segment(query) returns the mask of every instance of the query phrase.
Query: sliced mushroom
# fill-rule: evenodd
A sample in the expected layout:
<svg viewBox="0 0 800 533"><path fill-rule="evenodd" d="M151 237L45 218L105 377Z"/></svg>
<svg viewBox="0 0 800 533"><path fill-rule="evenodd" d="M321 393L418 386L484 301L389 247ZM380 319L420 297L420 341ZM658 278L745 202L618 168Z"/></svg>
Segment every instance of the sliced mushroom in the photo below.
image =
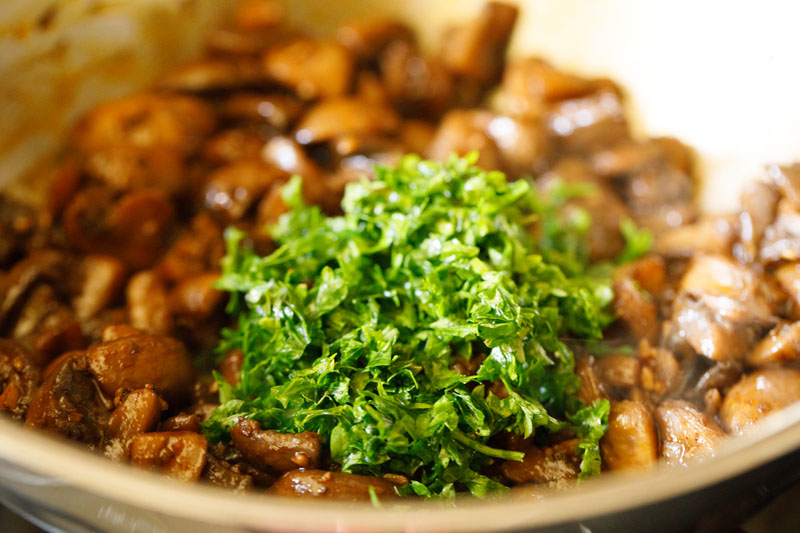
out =
<svg viewBox="0 0 800 533"><path fill-rule="evenodd" d="M379 500L393 498L397 496L394 483L383 478L311 469L313 470L295 470L287 472L272 485L269 492L278 496L308 498L317 498L341 501L369 501L373 493Z"/></svg>
<svg viewBox="0 0 800 533"><path fill-rule="evenodd" d="M668 464L677 465L683 465L713 457L715 448L725 436L724 432L714 422L688 402L681 400L668 400L661 403L657 408L655 414L660 440L661 456Z"/></svg>
<svg viewBox="0 0 800 533"><path fill-rule="evenodd" d="M73 299L73 307L78 318L82 320L90 319L109 305L119 293L122 287L126 272L124 264L116 258L102 255L87 255L83 260L81 276L82 280L78 294Z"/></svg>
<svg viewBox="0 0 800 533"><path fill-rule="evenodd" d="M202 435L190 432L158 432L139 434L133 438L130 449L131 465L156 471L168 476L186 482L199 480L206 463L207 451L207 441Z"/></svg>
<svg viewBox="0 0 800 533"><path fill-rule="evenodd" d="M654 466L658 458L658 440L652 415L642 402L631 401L611 402L608 427L600 443L600 449L604 467L610 470L621 470L646 468Z"/></svg>
<svg viewBox="0 0 800 533"><path fill-rule="evenodd" d="M242 453L247 460L257 467L282 473L300 468L319 468L322 448L322 437L318 434L306 431L295 434L284 434L269 430L263 430L257 421L250 419L240 419L231 429L232 442Z"/></svg>
<svg viewBox="0 0 800 533"><path fill-rule="evenodd" d="M781 323L771 330L753 349L748 355L746 360L749 365L758 366L794 361L800 358L800 321L792 323Z"/></svg>
<svg viewBox="0 0 800 533"><path fill-rule="evenodd" d="M294 90L301 99L309 100L324 97L331 97L343 95L349 90L352 80L354 65L353 58L348 50L336 42L300 39L290 43L276 46L267 51L263 58L264 70L271 79Z"/></svg>
<svg viewBox="0 0 800 533"><path fill-rule="evenodd" d="M546 484L555 488L567 486L575 480L580 470L580 460L576 452L578 442L576 438L546 448L531 446L525 453L523 462L507 460L503 463L501 469L504 476L511 481L518 484L525 483L533 483Z"/></svg>
<svg viewBox="0 0 800 533"><path fill-rule="evenodd" d="M170 310L167 290L162 279L155 271L145 270L138 273L131 278L126 289L127 308L131 326L144 332L159 335L166 335L173 329L174 323Z"/></svg>
<svg viewBox="0 0 800 533"><path fill-rule="evenodd" d="M164 403L155 392L150 389L144 388L127 393L111 414L106 427L103 447L105 456L116 462L128 461L130 454L130 450L133 439L139 434L151 431L157 426L161 413L166 407Z"/></svg>
<svg viewBox="0 0 800 533"><path fill-rule="evenodd" d="M33 357L25 347L18 343L5 339L0 339L0 411L5 411L9 413L16 419L20 419L24 417L32 400L34 394L39 384L41 371L35 363Z"/></svg>

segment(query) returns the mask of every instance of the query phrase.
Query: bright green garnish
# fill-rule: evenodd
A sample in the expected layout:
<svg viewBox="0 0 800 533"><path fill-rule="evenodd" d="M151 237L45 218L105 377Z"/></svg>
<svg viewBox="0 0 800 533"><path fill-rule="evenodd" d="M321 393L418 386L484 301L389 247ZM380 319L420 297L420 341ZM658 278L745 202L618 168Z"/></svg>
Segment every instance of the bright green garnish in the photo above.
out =
<svg viewBox="0 0 800 533"><path fill-rule="evenodd" d="M581 440L577 451L583 455L581 478L600 472L598 442L607 425L608 401L585 407L575 396L578 386L571 352L561 338L599 339L603 328L612 320L607 308L612 296L607 268L589 268L580 242L587 222L560 220L558 207L573 193L563 186L542 197L526 179L508 183L504 174L476 169L474 155L441 164L406 155L395 168L377 168L375 180L348 185L343 203L344 216L328 217L302 202L298 177L285 186L284 197L290 210L273 230L279 249L263 258L241 245L244 234L231 228L220 287L232 293L229 311L239 317L239 329L225 330L221 351L239 348L245 353L242 380L234 389L220 379L221 405L203 427L212 441L227 440L229 429L241 415L258 420L263 427L283 432L313 431L322 435L344 471L366 474L401 473L413 480L400 493L449 496L463 487L478 496L506 487L479 472L496 459L520 460L523 454L499 448L494 436L505 431L527 436L571 428ZM486 356L476 375L465 376L450 368L456 356L466 359Z"/></svg>

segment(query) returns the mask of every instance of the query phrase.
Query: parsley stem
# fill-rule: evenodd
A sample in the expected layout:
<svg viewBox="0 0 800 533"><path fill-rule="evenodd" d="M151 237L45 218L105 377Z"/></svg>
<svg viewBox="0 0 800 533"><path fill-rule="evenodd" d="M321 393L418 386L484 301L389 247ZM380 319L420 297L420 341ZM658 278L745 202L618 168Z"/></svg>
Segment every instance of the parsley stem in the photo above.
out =
<svg viewBox="0 0 800 533"><path fill-rule="evenodd" d="M517 461L522 461L524 457L524 453L515 451L497 449L478 442L475 440L468 437L458 430L455 430L450 432L455 440L468 447L485 455L501 459Z"/></svg>

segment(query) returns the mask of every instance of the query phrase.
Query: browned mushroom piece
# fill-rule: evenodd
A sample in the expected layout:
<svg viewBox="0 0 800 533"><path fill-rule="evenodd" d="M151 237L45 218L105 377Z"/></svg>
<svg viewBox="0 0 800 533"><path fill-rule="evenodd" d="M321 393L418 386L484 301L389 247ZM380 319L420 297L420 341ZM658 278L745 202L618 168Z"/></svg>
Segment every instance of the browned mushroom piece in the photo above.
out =
<svg viewBox="0 0 800 533"><path fill-rule="evenodd" d="M259 158L265 141L262 136L254 131L243 129L228 129L220 132L207 140L203 147L202 152L205 159L214 164L222 165L244 160L254 160Z"/></svg>
<svg viewBox="0 0 800 533"><path fill-rule="evenodd" d="M675 302L672 320L668 336L674 344L686 343L696 352L716 361L739 360L745 356L763 331L774 323L770 302L766 295L766 289L757 274L723 256L696 256L681 281L681 292Z"/></svg>
<svg viewBox="0 0 800 533"><path fill-rule="evenodd" d="M126 269L123 263L114 257L99 255L88 255L84 257L81 269L81 282L80 287L72 302L77 317L81 320L86 320L91 318L109 305L120 293L126 273Z"/></svg>
<svg viewBox="0 0 800 533"><path fill-rule="evenodd" d="M759 342L747 356L746 361L750 366L760 366L783 363L797 360L800 356L800 321L792 323L780 323L774 328Z"/></svg>
<svg viewBox="0 0 800 533"><path fill-rule="evenodd" d="M678 226L661 232L655 242L653 251L657 254L671 258L689 258L697 254L722 255L730 254L736 236L729 217L711 216L705 216L693 223Z"/></svg>
<svg viewBox="0 0 800 533"><path fill-rule="evenodd" d="M557 69L542 59L534 57L529 57L512 62L505 71L503 82L503 88L506 101L506 106L511 114L537 117L542 116L546 109L547 105L558 101L586 96L597 88L597 82L576 76Z"/></svg>
<svg viewBox="0 0 800 533"><path fill-rule="evenodd" d="M231 429L230 433L233 445L238 449L249 462L259 468L266 469L281 473L300 468L318 468L320 464L322 437L318 434L306 431L294 434L284 434L269 430L262 430L260 425L257 421L250 419L240 419Z"/></svg>
<svg viewBox="0 0 800 533"><path fill-rule="evenodd" d="M197 414L192 413L190 414L182 414L176 415L162 421L159 426L159 431L163 432L168 431L189 431L191 432L202 433L201 420Z"/></svg>
<svg viewBox="0 0 800 533"><path fill-rule="evenodd" d="M153 390L145 388L128 392L110 415L105 431L103 449L105 456L116 462L124 462L129 459L131 444L136 435L152 431L157 425L162 412L166 407L163 401Z"/></svg>
<svg viewBox="0 0 800 533"><path fill-rule="evenodd" d="M57 433L95 447L101 442L104 428L109 416L109 402L102 395L90 371L86 355L82 352L76 352L61 360L61 364L50 372L33 395L26 417L25 427L41 429Z"/></svg>
<svg viewBox="0 0 800 533"><path fill-rule="evenodd" d="M128 144L120 144L96 148L87 155L85 166L87 174L115 191L127 191L144 188L157 188L171 195L182 193L189 184L183 155L176 149L156 147L146 148Z"/></svg>
<svg viewBox="0 0 800 533"><path fill-rule="evenodd" d="M212 453L208 453L206 466L201 479L216 486L231 490L236 493L241 493L253 489L253 477L245 473L241 472L238 465L232 465L226 461L218 458Z"/></svg>
<svg viewBox="0 0 800 533"><path fill-rule="evenodd" d="M221 259L226 251L222 233L222 229L208 213L202 213L195 216L187 225L172 245L163 256L156 269L169 281L175 281L218 268Z"/></svg>
<svg viewBox="0 0 800 533"><path fill-rule="evenodd" d="M621 470L646 468L654 466L658 458L658 440L652 415L645 405L636 401L611 402L611 408L609 416L608 428L600 442L600 449L604 467L609 470Z"/></svg>
<svg viewBox="0 0 800 533"><path fill-rule="evenodd" d="M800 261L793 263L786 263L778 267L774 272L774 276L776 280L785 293L789 296L792 309L791 313L793 317L800 319Z"/></svg>
<svg viewBox="0 0 800 533"><path fill-rule="evenodd" d="M169 334L173 329L174 321L170 311L168 293L164 281L154 270L144 270L131 277L126 289L126 295L128 314L130 321L130 325L144 332L159 335Z"/></svg>
<svg viewBox="0 0 800 533"><path fill-rule="evenodd" d="M144 388L149 385L171 405L176 406L190 397L192 389L193 371L190 360L183 345L175 339L161 336L141 334L126 337L90 346L87 350L89 368L106 394L113 396L121 389L135 389Z"/></svg>
<svg viewBox="0 0 800 533"><path fill-rule="evenodd" d="M215 284L221 275L217 272L208 272L187 278L177 284L169 293L169 306L172 311L195 320L203 320L208 318L221 307L225 296L223 292L215 288Z"/></svg>
<svg viewBox="0 0 800 533"><path fill-rule="evenodd" d="M287 472L276 481L269 490L271 494L287 497L314 498L327 499L341 501L370 501L373 493L379 500L396 498L395 484L383 478L359 475L347 473L312 469L310 470L295 470Z"/></svg>
<svg viewBox="0 0 800 533"><path fill-rule="evenodd" d="M145 332L128 324L121 323L117 324L111 324L106 326L102 329L101 336L102 342L108 342L127 337L136 336L144 334Z"/></svg>
<svg viewBox="0 0 800 533"><path fill-rule="evenodd" d="M725 436L724 432L719 428L715 422L699 411L691 404L683 400L668 400L661 403L656 409L655 414L660 442L661 456L668 464L677 465L685 465L713 457L715 448Z"/></svg>
<svg viewBox="0 0 800 533"><path fill-rule="evenodd" d="M592 355L587 357L580 357L576 359L575 366L575 372L579 379L579 388L576 396L585 404L590 405L601 399L606 398L606 394L603 385L594 369L595 359Z"/></svg>
<svg viewBox="0 0 800 533"><path fill-rule="evenodd" d="M60 252L50 249L43 249L34 251L18 262L5 274L0 285L0 327L5 328L9 327L16 314L25 302L32 289L42 282L57 284L64 272L69 272L69 262L66 256Z"/></svg>
<svg viewBox="0 0 800 533"><path fill-rule="evenodd" d="M473 151L478 151L479 157L477 164L483 168L494 170L503 170L502 156L495 142L488 134L488 127L494 116L490 111L471 109L458 109L448 112L442 119L428 149L427 156L434 160L446 161L452 154L463 155Z"/></svg>
<svg viewBox="0 0 800 533"><path fill-rule="evenodd" d="M322 206L328 210L335 209L338 205L338 199L330 195L323 172L315 162L305 153L300 145L292 139L284 136L275 136L266 143L262 152L262 157L265 161L290 175L300 175L303 180L303 197L308 203ZM267 197L271 199L270 205L274 210L282 212L279 208L283 205L278 187L273 187ZM259 217L259 223L264 222Z"/></svg>
<svg viewBox="0 0 800 533"><path fill-rule="evenodd" d="M556 140L556 148L566 153L576 153L580 154L608 147L630 139L630 132L623 111L622 99L614 88L600 90L589 95L552 104L544 117L549 131Z"/></svg>
<svg viewBox="0 0 800 533"><path fill-rule="evenodd" d="M677 391L683 383L683 374L680 364L673 353L666 349L653 347L645 340L640 343L638 352L641 362L640 384L642 388L660 398L667 394Z"/></svg>
<svg viewBox="0 0 800 533"><path fill-rule="evenodd" d="M352 82L354 63L351 53L344 46L332 41L320 41L308 39L297 40L270 48L263 56L263 68L269 78L294 90L300 98L307 100L344 95L349 90Z"/></svg>
<svg viewBox="0 0 800 533"><path fill-rule="evenodd" d="M7 411L15 420L24 418L36 390L39 385L41 374L39 367L35 363L33 357L25 347L14 341L6 339L0 339L0 411Z"/></svg>
<svg viewBox="0 0 800 533"><path fill-rule="evenodd" d="M779 198L778 191L771 184L759 181L747 185L740 197L742 206L739 216L739 237L740 247L739 254L744 262L751 262L757 259L759 254L759 245L767 228L774 219Z"/></svg>
<svg viewBox="0 0 800 533"><path fill-rule="evenodd" d="M776 216L772 224L765 229L760 249L760 260L764 263L771 264L783 261L800 261L800 209L787 199L782 199L778 203Z"/></svg>
<svg viewBox="0 0 800 533"><path fill-rule="evenodd" d="M48 213L54 217L60 215L63 210L80 187L83 177L83 168L77 157L71 156L64 159L54 171L50 180L45 198ZM3 229L7 229L12 231L3 231L4 239L0 239L1 244L13 233L14 224L8 224L14 220L12 216L10 221L2 220L14 211L9 208L0 210L3 215L0 219ZM4 251L4 245L0 249L0 260L8 253ZM6 200L0 196L0 201L5 208Z"/></svg>
<svg viewBox="0 0 800 533"><path fill-rule="evenodd" d="M259 32L273 29L284 21L285 11L283 4L278 0L242 0L237 4L233 14L233 22L236 27L249 32Z"/></svg>
<svg viewBox="0 0 800 533"><path fill-rule="evenodd" d="M297 125L294 138L301 144L306 144L329 141L336 137L343 135L354 135L375 136L393 133L399 127L400 119L391 107L382 105L351 97L342 97L323 100L310 108Z"/></svg>
<svg viewBox="0 0 800 533"><path fill-rule="evenodd" d="M516 461L508 460L503 463L501 469L504 476L509 480L516 484L529 483L546 484L554 488L562 488L570 485L575 481L580 470L580 458L576 452L578 439L571 439L549 447L531 446L525 453L523 461Z"/></svg>
<svg viewBox="0 0 800 533"><path fill-rule="evenodd" d="M305 107L303 103L295 97L291 95L275 93L235 92L220 104L220 114L224 118L250 125L268 124L280 132L284 132L295 123L302 113Z"/></svg>
<svg viewBox="0 0 800 533"><path fill-rule="evenodd" d="M518 6L499 2L487 2L483 7L478 16L460 27L450 31L443 46L441 56L446 67L458 76L475 82L484 88L500 80L504 68L506 51L518 14Z"/></svg>
<svg viewBox="0 0 800 533"><path fill-rule="evenodd" d="M243 160L228 165L213 173L204 187L203 195L206 207L212 211L222 215L227 222L241 219L246 215L251 206L255 205L271 186L286 179L287 175L283 171L276 167L258 160Z"/></svg>
<svg viewBox="0 0 800 533"><path fill-rule="evenodd" d="M138 434L134 437L130 447L131 465L155 471L184 482L198 481L206 464L207 450L207 441L202 435L191 432L158 432Z"/></svg>
<svg viewBox="0 0 800 533"><path fill-rule="evenodd" d="M637 340L644 340L656 341L659 331L659 326L657 309L652 296L646 292L631 278L618 276L613 283L614 298L612 304L613 312L629 330Z"/></svg>
<svg viewBox="0 0 800 533"><path fill-rule="evenodd" d="M628 177L622 193L636 222L658 234L680 225L693 222L697 217L697 210L694 200L694 182L691 176L671 166L654 165L645 168Z"/></svg>
<svg viewBox="0 0 800 533"><path fill-rule="evenodd" d="M76 350L84 347L84 339L81 329L81 325L70 308L60 302L54 289L49 285L41 284L32 289L25 302L18 311L11 335L13 339L18 340L30 348L37 364L44 366L54 357L67 350Z"/></svg>
<svg viewBox="0 0 800 533"><path fill-rule="evenodd" d="M202 140L214 129L216 122L213 110L207 103L192 97L175 95L148 93L142 93L101 104L84 117L78 126L75 136L77 146L86 153L90 153L100 148L119 145L129 145L146 149L173 149L183 153L189 153L195 150Z"/></svg>
<svg viewBox="0 0 800 533"><path fill-rule="evenodd" d="M386 90L399 112L404 115L430 119L438 117L447 109L453 105L452 101L455 90L454 82L451 75L439 60L426 58L410 43L403 41L393 41L383 52L380 57L380 65L381 77Z"/></svg>
<svg viewBox="0 0 800 533"><path fill-rule="evenodd" d="M778 368L761 370L746 375L728 391L720 408L719 417L724 428L732 434L742 434L757 422L768 414L779 410L800 400L800 370L792 368Z"/></svg>
<svg viewBox="0 0 800 533"><path fill-rule="evenodd" d="M598 358L595 364L595 369L600 380L605 384L616 387L630 388L638 385L641 371L641 364L639 358L620 354L613 354Z"/></svg>
<svg viewBox="0 0 800 533"><path fill-rule="evenodd" d="M109 254L120 259L133 269L147 268L154 263L163 249L175 216L174 206L162 191L154 189L143 189L131 192L115 201L108 191L100 188L88 188L77 194L65 211L63 222L66 233L73 245L80 250L89 253Z"/></svg>
<svg viewBox="0 0 800 533"><path fill-rule="evenodd" d="M220 373L230 385L235 386L238 384L241 379L241 372L244 361L244 353L240 350L236 349L229 352L220 364Z"/></svg>
<svg viewBox="0 0 800 533"><path fill-rule="evenodd" d="M263 71L257 61L246 59L235 61L228 59L207 58L189 62L170 71L159 80L158 87L169 90L193 93L201 93L230 90L249 87L263 83L264 79Z"/></svg>
<svg viewBox="0 0 800 533"><path fill-rule="evenodd" d="M351 51L356 58L363 62L375 61L386 46L395 41L403 41L414 44L415 37L410 27L402 22L390 18L371 17L354 19L338 27L336 35L337 41Z"/></svg>

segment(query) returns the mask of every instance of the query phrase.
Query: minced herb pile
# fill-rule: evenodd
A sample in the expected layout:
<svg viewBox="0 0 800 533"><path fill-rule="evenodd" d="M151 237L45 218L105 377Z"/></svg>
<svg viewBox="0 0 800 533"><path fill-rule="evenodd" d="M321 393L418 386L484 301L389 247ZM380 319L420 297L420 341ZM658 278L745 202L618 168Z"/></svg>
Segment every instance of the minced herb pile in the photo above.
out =
<svg viewBox="0 0 800 533"><path fill-rule="evenodd" d="M587 265L582 237L590 222L583 216L562 217L560 207L575 192L561 184L543 195L527 180L508 182L504 174L475 168L476 154L439 163L406 155L395 168L376 168L376 179L348 185L343 202L344 216L329 217L302 201L300 178L294 178L284 187L284 200L290 208L272 231L279 248L268 257L260 257L243 244L245 234L232 228L227 231L228 250L219 287L232 293L228 311L238 317L238 328L224 330L221 352L240 348L245 354L241 382L233 388L218 376L221 405L203 426L211 441L227 441L230 429L239 417L254 418L265 428L283 432L313 431L321 434L343 471L371 475L402 473L412 480L399 493L446 497L465 489L479 497L506 487L482 473L493 461L522 459L523 453L502 449L496 435L506 432L540 437L554 431L571 430L580 438L581 478L600 473L598 442L606 428L609 406L606 400L587 407L578 400L572 353L562 339L599 339L603 328L611 322L609 267ZM463 375L451 368L455 359L483 358L476 375ZM635 248L643 243L628 239Z"/></svg>

